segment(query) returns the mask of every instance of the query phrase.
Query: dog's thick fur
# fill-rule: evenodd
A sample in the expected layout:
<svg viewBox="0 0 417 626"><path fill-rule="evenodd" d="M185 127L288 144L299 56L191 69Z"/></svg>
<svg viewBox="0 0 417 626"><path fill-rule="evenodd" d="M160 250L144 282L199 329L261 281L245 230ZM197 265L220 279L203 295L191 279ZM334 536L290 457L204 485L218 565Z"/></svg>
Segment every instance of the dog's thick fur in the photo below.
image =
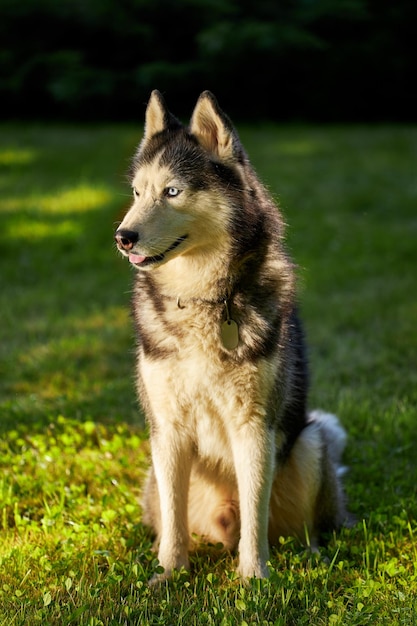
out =
<svg viewBox="0 0 417 626"><path fill-rule="evenodd" d="M344 499L338 476L338 466L346 435L334 416L318 412L308 414L306 406L307 374L302 331L297 312L293 266L283 248L284 224L276 205L255 174L233 126L209 91L201 93L187 129L169 112L161 94L154 90L147 107L144 136L132 163L133 203L115 235L119 249L137 269L133 300L138 339L138 390L150 427L152 463L143 494L144 520L157 533L158 557L167 577L174 568L188 567L191 534L239 551L238 571L242 577L267 577L269 544L277 544L280 536L294 535L314 545L321 532L338 527L345 519Z"/></svg>

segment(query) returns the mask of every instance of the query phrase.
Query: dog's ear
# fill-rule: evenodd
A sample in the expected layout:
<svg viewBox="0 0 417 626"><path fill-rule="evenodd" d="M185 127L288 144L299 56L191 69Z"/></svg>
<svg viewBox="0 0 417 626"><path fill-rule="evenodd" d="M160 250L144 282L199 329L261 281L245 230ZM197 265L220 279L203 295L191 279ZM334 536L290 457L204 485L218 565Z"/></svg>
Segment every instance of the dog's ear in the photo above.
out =
<svg viewBox="0 0 417 626"><path fill-rule="evenodd" d="M190 127L190 131L196 138L202 147L219 158L224 161L231 161L236 159L241 148L237 133L228 117L220 108L214 95L209 91L204 91L200 96L197 102L191 118Z"/></svg>
<svg viewBox="0 0 417 626"><path fill-rule="evenodd" d="M157 90L153 90L147 106L145 118L145 126L143 140L144 144L153 136L169 128L178 128L182 126L180 122L170 112L167 107L164 99L161 93Z"/></svg>

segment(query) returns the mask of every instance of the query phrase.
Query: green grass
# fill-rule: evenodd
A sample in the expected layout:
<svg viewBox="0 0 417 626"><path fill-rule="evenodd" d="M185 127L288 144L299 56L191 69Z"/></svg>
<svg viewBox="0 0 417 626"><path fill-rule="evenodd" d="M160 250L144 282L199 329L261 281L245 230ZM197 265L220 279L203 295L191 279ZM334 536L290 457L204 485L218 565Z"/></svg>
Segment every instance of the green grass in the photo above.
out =
<svg viewBox="0 0 417 626"><path fill-rule="evenodd" d="M206 547L192 557L192 573L178 572L173 581L151 591L145 583L158 566L151 551L151 539L141 524L139 497L149 451L144 424L136 405L134 389L134 339L129 310L132 271L116 252L112 240L114 228L131 198L124 174L142 129L123 126L48 126L3 124L0 129L0 437L0 626L30 625L191 625L210 624L311 625L417 624L417 421L417 128L396 126L288 127L270 125L241 128L241 136L256 168L282 206L288 225L288 246L298 265L301 307L309 340L312 377L311 404L338 413L348 432L346 491L358 524L331 536L319 556L305 554L295 540L285 539L271 554L271 580L255 581L245 588L234 576L234 557Z"/></svg>

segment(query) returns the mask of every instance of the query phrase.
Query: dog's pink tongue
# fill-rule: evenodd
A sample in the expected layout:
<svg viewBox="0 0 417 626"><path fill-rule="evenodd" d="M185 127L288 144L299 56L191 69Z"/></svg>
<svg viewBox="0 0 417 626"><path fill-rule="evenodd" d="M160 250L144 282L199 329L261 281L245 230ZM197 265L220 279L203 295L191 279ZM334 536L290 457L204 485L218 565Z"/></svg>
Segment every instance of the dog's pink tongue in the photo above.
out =
<svg viewBox="0 0 417 626"><path fill-rule="evenodd" d="M146 258L146 256L133 254L129 254L129 261L133 264L139 264L143 262Z"/></svg>

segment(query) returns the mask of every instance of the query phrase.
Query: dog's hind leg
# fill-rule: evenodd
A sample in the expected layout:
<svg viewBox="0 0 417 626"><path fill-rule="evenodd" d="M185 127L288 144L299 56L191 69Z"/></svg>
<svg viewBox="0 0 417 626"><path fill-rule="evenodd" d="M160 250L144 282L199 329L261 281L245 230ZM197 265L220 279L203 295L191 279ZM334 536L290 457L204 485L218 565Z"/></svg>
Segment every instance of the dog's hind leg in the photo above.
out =
<svg viewBox="0 0 417 626"><path fill-rule="evenodd" d="M280 537L295 536L314 550L317 546L320 533L337 528L344 522L345 511L337 464L340 458L345 440L344 432L336 419L322 419L313 413L310 422L300 434L288 458L282 466L278 468L274 480L271 497L269 528L269 539L271 544L277 545ZM329 450L333 444L333 451Z"/></svg>
<svg viewBox="0 0 417 626"><path fill-rule="evenodd" d="M269 538L271 545L278 545L280 537L294 536L304 543L308 543L314 548L316 543L315 528L315 510L317 498L320 490L321 480L322 449L323 445L319 427L310 425L301 432L288 458L282 465L278 465L273 484L270 505L269 528Z"/></svg>

